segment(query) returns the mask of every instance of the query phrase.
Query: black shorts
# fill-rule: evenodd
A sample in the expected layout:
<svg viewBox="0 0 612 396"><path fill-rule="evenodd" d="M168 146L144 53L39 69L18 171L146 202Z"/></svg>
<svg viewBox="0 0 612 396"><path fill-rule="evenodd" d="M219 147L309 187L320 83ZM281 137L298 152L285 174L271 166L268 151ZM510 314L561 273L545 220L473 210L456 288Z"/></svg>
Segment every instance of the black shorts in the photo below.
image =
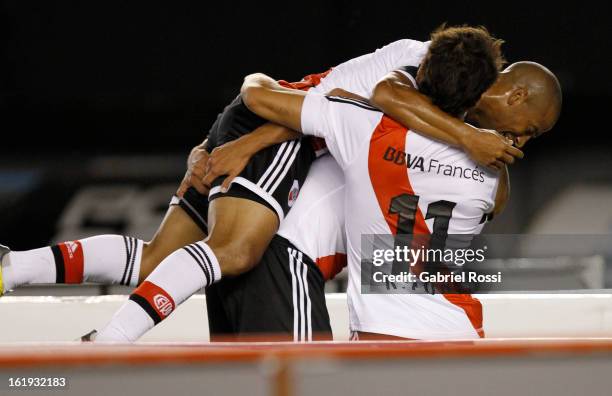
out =
<svg viewBox="0 0 612 396"><path fill-rule="evenodd" d="M324 279L316 264L284 238L275 236L258 265L249 272L233 278L224 278L206 289L206 295L211 341L223 341L269 335L275 340L305 341L318 340L332 340L330 321L325 301Z"/></svg>
<svg viewBox="0 0 612 396"><path fill-rule="evenodd" d="M276 213L281 222L295 201L304 182L311 165L315 158L314 150L307 139L298 139L270 147L259 152L252 158L242 173L235 178L229 190L225 193L221 193L221 185L225 177L220 177L214 182L209 195L209 201L224 196L244 198L258 202L268 207Z"/></svg>
<svg viewBox="0 0 612 396"><path fill-rule="evenodd" d="M220 197L227 196L243 198L258 202L266 206L276 213L280 222L284 219L298 195L312 163L316 157L315 150L309 136L299 139L272 146L260 151L253 157L239 176L235 178L227 192L221 192L221 185L226 176L220 177L214 181L208 197L202 195L192 188L185 193L182 199L174 199L173 203L178 203L203 230L207 231L208 202ZM223 111L210 130L207 148L209 152L217 147L251 132L266 122L246 108L239 96Z"/></svg>

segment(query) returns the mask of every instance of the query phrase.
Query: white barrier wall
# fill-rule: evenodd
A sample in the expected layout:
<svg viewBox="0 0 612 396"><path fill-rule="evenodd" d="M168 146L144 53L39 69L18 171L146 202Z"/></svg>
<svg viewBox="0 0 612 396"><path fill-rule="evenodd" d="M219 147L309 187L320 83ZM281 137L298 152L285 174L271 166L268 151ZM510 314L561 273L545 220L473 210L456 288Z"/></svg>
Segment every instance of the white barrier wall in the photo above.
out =
<svg viewBox="0 0 612 396"><path fill-rule="evenodd" d="M612 294L572 294L568 295L484 295L479 297L483 303L485 332L488 338L536 337L612 337ZM73 340L95 328L101 328L125 300L126 296L66 297L9 297L0 298L0 342L35 341L66 341ZM196 295L179 307L170 319L163 322L144 337L142 341L208 341L208 331L204 296ZM328 294L327 299L335 340L349 340L346 294Z"/></svg>

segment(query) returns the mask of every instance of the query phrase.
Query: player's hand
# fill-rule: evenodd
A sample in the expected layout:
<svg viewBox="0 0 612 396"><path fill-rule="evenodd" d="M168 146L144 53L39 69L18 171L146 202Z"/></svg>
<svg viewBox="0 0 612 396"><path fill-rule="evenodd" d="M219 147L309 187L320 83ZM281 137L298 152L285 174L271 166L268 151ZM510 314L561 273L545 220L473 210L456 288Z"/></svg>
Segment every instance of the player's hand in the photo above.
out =
<svg viewBox="0 0 612 396"><path fill-rule="evenodd" d="M517 158L524 158L524 153L520 150L512 145L512 141L493 130L474 128L475 132L468 135L463 143L463 147L471 158L479 164L496 170L500 170L507 164L513 164Z"/></svg>
<svg viewBox="0 0 612 396"><path fill-rule="evenodd" d="M201 182L205 174L205 172L209 156L208 152L204 149L206 142L204 143L193 148L188 158L187 165L187 170L185 175L177 192L177 196L182 197L189 187L193 187L200 193L208 196L209 188Z"/></svg>
<svg viewBox="0 0 612 396"><path fill-rule="evenodd" d="M226 177L221 186L222 192L226 192L229 188L234 178L241 174L254 153L248 142L243 139L238 139L224 144L216 148L212 151L208 160L205 177L202 179L202 183L206 186L210 188L215 179L226 174Z"/></svg>

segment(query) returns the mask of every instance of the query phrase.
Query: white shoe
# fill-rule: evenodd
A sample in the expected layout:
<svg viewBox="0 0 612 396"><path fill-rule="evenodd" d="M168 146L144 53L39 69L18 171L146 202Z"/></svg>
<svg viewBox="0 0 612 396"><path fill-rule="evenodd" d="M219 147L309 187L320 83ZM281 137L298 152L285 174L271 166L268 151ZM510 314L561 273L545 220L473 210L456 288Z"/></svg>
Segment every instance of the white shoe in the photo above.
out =
<svg viewBox="0 0 612 396"><path fill-rule="evenodd" d="M5 293L3 281L2 270L2 265L1 267L2 260L5 255L11 251L9 248L3 245L0 245L0 296L1 296Z"/></svg>

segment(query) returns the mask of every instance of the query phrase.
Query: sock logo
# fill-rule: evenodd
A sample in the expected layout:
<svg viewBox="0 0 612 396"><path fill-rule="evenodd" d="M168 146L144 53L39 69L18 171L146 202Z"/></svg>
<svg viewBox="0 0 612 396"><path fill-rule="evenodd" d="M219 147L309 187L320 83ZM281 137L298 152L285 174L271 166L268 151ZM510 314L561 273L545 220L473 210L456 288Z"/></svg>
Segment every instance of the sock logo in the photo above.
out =
<svg viewBox="0 0 612 396"><path fill-rule="evenodd" d="M155 306L160 313L165 317L169 316L172 312L174 308L173 304L168 297L165 296L161 294L158 294L153 297L153 299Z"/></svg>
<svg viewBox="0 0 612 396"><path fill-rule="evenodd" d="M73 259L76 252L79 248L81 244L77 241L70 241L64 243L65 247L70 259Z"/></svg>
<svg viewBox="0 0 612 396"><path fill-rule="evenodd" d="M170 315L175 309L175 303L173 298L161 287L151 282L145 280L134 292L129 299L138 304L151 318L155 324L157 324Z"/></svg>
<svg viewBox="0 0 612 396"><path fill-rule="evenodd" d="M151 282L145 280L134 292L130 297L130 299L138 304L144 310L145 310L154 322L156 324L160 322L171 314L174 310L176 305L173 298L161 287Z"/></svg>
<svg viewBox="0 0 612 396"><path fill-rule="evenodd" d="M84 268L84 258L82 246L80 241L76 240L76 241L65 242L52 246L51 248L54 258L56 269L56 283L78 284L83 282Z"/></svg>

